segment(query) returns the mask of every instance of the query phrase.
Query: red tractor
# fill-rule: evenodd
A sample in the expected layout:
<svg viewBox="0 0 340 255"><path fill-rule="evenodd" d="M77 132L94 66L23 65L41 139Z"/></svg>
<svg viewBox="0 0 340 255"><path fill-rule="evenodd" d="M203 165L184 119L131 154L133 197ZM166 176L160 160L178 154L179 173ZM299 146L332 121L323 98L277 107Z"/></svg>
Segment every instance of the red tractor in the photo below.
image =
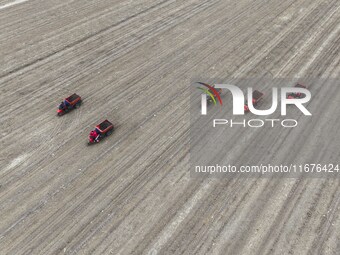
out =
<svg viewBox="0 0 340 255"><path fill-rule="evenodd" d="M304 98L306 95L302 93L298 92L296 93L290 93L287 95L287 99L293 99L300 98ZM306 88L306 86L299 83L298 83L293 87L300 88Z"/></svg>
<svg viewBox="0 0 340 255"><path fill-rule="evenodd" d="M255 90L253 91L252 100L253 106L256 106L261 99L262 99L264 95L263 93L258 91L259 90ZM244 108L245 112L249 112L249 108L247 100L244 106Z"/></svg>
<svg viewBox="0 0 340 255"><path fill-rule="evenodd" d="M61 116L76 108L80 107L82 100L80 96L74 93L75 94L73 94L62 101L59 106L57 111L57 115L60 116Z"/></svg>
<svg viewBox="0 0 340 255"><path fill-rule="evenodd" d="M95 143L99 143L103 138L112 134L114 130L114 126L110 121L106 120L104 121L95 127L95 129L90 132L89 136L89 140L88 144L90 145Z"/></svg>

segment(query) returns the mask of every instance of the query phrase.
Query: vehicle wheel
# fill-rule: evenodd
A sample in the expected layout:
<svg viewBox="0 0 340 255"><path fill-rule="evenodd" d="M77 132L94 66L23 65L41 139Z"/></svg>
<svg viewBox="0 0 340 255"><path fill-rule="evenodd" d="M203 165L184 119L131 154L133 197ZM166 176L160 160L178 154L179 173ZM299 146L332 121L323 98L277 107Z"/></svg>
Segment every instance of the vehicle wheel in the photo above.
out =
<svg viewBox="0 0 340 255"><path fill-rule="evenodd" d="M76 109L80 107L81 103L79 101L76 105L75 103L75 107Z"/></svg>
<svg viewBox="0 0 340 255"><path fill-rule="evenodd" d="M113 130L109 130L106 134L106 136L108 136L112 134L113 132Z"/></svg>

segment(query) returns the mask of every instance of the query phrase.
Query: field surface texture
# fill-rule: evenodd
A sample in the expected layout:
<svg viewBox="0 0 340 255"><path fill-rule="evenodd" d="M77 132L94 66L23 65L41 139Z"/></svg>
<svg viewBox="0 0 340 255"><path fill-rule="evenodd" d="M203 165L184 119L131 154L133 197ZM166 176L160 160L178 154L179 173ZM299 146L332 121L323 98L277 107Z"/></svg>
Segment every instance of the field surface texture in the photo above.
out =
<svg viewBox="0 0 340 255"><path fill-rule="evenodd" d="M199 179L190 177L189 166L190 88L194 77L220 78L268 77L338 78L340 73L340 2L336 0L238 0L142 0L62 0L0 0L0 254L22 255L33 254L252 254L340 254L340 183L338 178L221 178ZM327 160L336 163L340 157L339 125L340 88L335 86L311 86L313 115L310 124L301 117L301 132L269 134L251 129L232 130L224 135L230 161L244 164L271 157L277 161ZM105 118L115 123L115 132L99 144L87 147L88 133ZM61 117L55 115L60 100L74 93L83 96L83 106ZM270 95L270 87L258 88ZM248 144L261 146L249 150ZM324 137L325 131L336 135Z"/></svg>

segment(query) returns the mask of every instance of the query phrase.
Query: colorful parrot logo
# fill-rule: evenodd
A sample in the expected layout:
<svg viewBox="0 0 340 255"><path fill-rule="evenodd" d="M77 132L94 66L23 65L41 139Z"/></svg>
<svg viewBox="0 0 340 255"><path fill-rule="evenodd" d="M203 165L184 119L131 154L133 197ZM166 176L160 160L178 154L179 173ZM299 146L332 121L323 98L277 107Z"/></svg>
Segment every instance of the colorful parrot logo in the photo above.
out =
<svg viewBox="0 0 340 255"><path fill-rule="evenodd" d="M209 96L212 101L213 101L214 105L216 105L216 98L217 98L221 106L223 104L222 100L220 96L220 94L214 87L202 82L197 82L197 83L202 85L208 88L206 89L207 88L198 87L198 89L202 91L207 95Z"/></svg>

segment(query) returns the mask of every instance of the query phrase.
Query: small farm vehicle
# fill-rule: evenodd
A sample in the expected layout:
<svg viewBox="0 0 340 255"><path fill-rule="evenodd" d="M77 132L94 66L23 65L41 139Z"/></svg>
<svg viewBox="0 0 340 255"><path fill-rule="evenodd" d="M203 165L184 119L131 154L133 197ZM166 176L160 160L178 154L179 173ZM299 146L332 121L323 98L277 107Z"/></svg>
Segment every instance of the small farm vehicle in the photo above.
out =
<svg viewBox="0 0 340 255"><path fill-rule="evenodd" d="M82 104L82 100L80 96L74 93L75 94L73 94L62 101L59 106L57 111L57 115L60 116L61 116L69 112L74 109L78 108Z"/></svg>
<svg viewBox="0 0 340 255"><path fill-rule="evenodd" d="M106 120L104 121L95 127L95 129L90 132L89 136L89 140L88 144L90 145L91 144L98 143L104 138L112 134L114 130L114 126L110 121Z"/></svg>
<svg viewBox="0 0 340 255"><path fill-rule="evenodd" d="M254 90L252 96L252 102L253 106L255 106L260 102L264 95L263 93L257 90ZM249 112L249 108L247 100L244 106L244 108L245 112Z"/></svg>

